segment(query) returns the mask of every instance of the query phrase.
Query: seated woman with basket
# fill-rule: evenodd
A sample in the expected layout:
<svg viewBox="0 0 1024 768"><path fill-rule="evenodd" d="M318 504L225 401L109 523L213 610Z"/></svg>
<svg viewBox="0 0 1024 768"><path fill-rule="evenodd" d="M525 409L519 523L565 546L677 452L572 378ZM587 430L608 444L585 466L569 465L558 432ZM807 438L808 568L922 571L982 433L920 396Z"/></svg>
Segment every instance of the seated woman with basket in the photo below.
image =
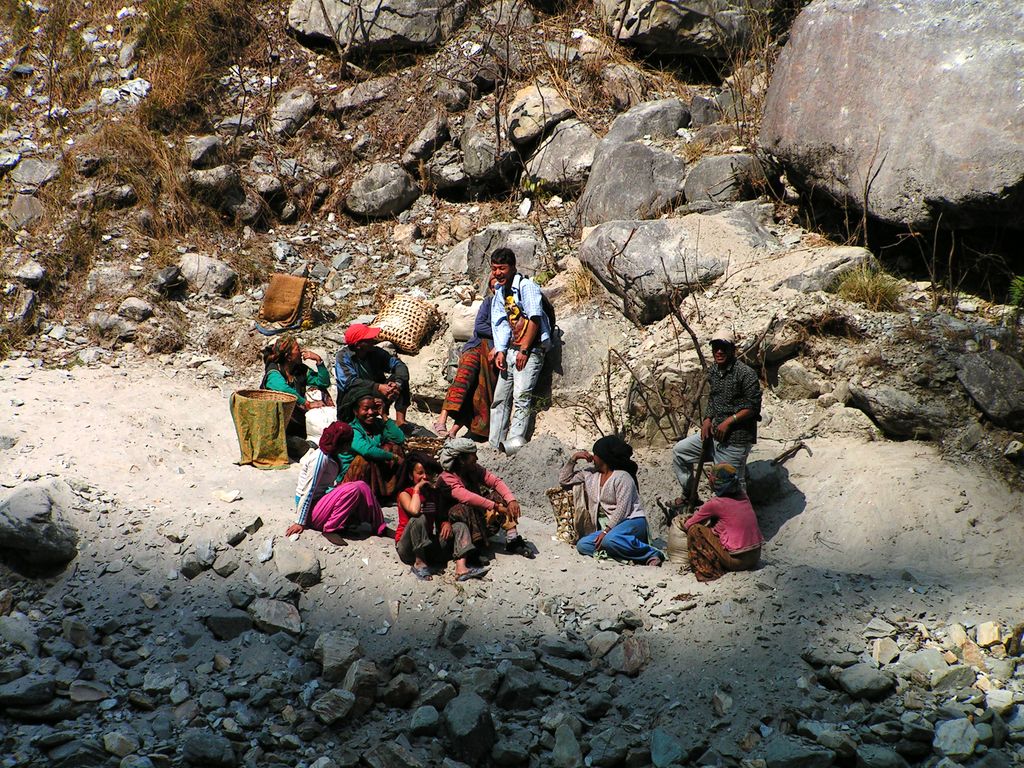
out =
<svg viewBox="0 0 1024 768"><path fill-rule="evenodd" d="M350 424L335 422L328 426L321 436L318 449L309 453L302 459L296 491L297 521L286 530L286 535L300 534L308 528L320 531L327 540L340 547L347 544L339 533L363 523L369 524L372 533L379 536L390 535L381 508L370 487L364 482L358 481L336 484L340 478L340 465L338 453L349 450L354 433Z"/></svg>
<svg viewBox="0 0 1024 768"><path fill-rule="evenodd" d="M467 436L478 441L487 440L489 435L490 413L497 373L491 354L492 333L490 319L494 282L491 278L488 294L484 297L475 319L472 337L462 347L455 376L448 390L437 421L433 426L434 432L441 436L454 437L462 426L467 429ZM453 424L447 425L450 417Z"/></svg>
<svg viewBox="0 0 1024 768"><path fill-rule="evenodd" d="M715 496L700 506L683 524L686 530L690 564L698 581L710 581L718 578L728 571L754 570L758 565L764 539L759 527L754 509L740 485L735 467L727 463L720 463L711 468L711 481Z"/></svg>
<svg viewBox="0 0 1024 768"><path fill-rule="evenodd" d="M398 495L398 523L395 535L397 553L401 561L410 566L411 573L421 580L431 580L434 567L443 570L450 559L456 562L455 576L458 582L481 577L488 571L486 567L469 567L467 559L475 550L468 526L462 522L453 522L449 520L436 484L442 467L429 456L419 453L409 453L404 462L399 485L403 489Z"/></svg>
<svg viewBox="0 0 1024 768"><path fill-rule="evenodd" d="M340 470L345 482L362 481L368 484L379 501L385 503L394 500L397 487L398 473L404 453L405 434L394 421L382 416L384 402L367 385L356 385L349 389L340 407L343 419L348 421L355 432L350 446L339 454Z"/></svg>
<svg viewBox="0 0 1024 768"><path fill-rule="evenodd" d="M441 449L438 458L443 470L441 480L451 498L452 504L448 511L449 521L465 523L470 531L472 542L478 550L489 548L489 539L501 530L505 531L506 538L505 551L533 559L535 555L529 544L518 534L517 525L521 513L520 506L513 493L499 477L478 465L476 444L468 438L454 438L447 441Z"/></svg>
<svg viewBox="0 0 1024 768"><path fill-rule="evenodd" d="M582 485L583 493L582 505L576 517L576 531L580 537L576 544L579 554L598 557L607 556L614 559L660 567L666 556L650 544L646 514L642 506L636 480L637 466L632 459L633 448L617 436L605 436L594 443L592 452L580 451L573 454L561 471L559 482L564 489ZM576 462L581 459L592 462L592 466L576 470Z"/></svg>
<svg viewBox="0 0 1024 768"><path fill-rule="evenodd" d="M293 337L282 336L264 348L262 355L265 369L260 388L295 395L296 406L286 427L286 434L289 455L294 459L301 458L309 448L307 442L306 415L307 411L332 404L329 393L330 375L320 356L310 350L303 350ZM307 389L317 389L321 399L307 398ZM313 361L318 369L312 373L305 364L305 360Z"/></svg>

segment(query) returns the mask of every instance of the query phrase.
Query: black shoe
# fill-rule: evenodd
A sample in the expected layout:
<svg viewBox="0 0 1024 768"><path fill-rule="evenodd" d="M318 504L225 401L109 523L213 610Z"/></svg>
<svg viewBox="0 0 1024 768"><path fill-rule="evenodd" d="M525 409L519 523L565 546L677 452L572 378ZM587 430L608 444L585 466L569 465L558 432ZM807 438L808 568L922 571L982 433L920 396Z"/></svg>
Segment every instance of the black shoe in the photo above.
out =
<svg viewBox="0 0 1024 768"><path fill-rule="evenodd" d="M516 537L506 542L505 549L506 553L511 554L519 554L529 559L534 559L535 555L530 546L521 535Z"/></svg>

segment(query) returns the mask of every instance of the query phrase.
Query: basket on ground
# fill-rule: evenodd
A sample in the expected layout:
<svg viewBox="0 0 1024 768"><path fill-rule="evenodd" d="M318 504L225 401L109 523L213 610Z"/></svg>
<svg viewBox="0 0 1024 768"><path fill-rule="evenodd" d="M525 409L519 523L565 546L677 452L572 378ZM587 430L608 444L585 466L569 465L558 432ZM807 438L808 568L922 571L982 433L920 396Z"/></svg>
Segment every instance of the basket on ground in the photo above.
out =
<svg viewBox="0 0 1024 768"><path fill-rule="evenodd" d="M287 452L286 429L297 401L295 395L263 389L247 389L233 392L230 399L230 408L238 440L240 452L239 464L248 465L263 469L287 467L289 463Z"/></svg>
<svg viewBox="0 0 1024 768"><path fill-rule="evenodd" d="M559 487L547 489L546 493L552 508L556 524L556 537L567 544L574 545L578 542L578 536L575 524L574 499L572 490Z"/></svg>
<svg viewBox="0 0 1024 768"><path fill-rule="evenodd" d="M413 452L425 454L436 459L445 441L443 437L416 436L412 436L407 438L405 445L408 454Z"/></svg>
<svg viewBox="0 0 1024 768"><path fill-rule="evenodd" d="M439 322L440 316L436 306L426 301L412 296L395 296L372 323L381 329L380 339L393 343L401 352L414 353L418 351L430 333Z"/></svg>

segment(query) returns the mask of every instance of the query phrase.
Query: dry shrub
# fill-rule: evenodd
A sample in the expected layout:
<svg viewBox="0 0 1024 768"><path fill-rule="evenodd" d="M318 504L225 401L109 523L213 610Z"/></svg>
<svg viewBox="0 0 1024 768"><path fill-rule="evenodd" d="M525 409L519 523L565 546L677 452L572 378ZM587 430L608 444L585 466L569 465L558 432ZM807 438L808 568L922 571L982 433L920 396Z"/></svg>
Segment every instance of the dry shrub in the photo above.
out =
<svg viewBox="0 0 1024 768"><path fill-rule="evenodd" d="M140 47L146 52L148 61L146 74L153 87L140 109L150 125L164 129L175 127L177 122L201 116L203 104L217 84L218 68L235 59L255 32L257 25L246 4L232 0L146 0L145 7L147 16L139 38Z"/></svg>
<svg viewBox="0 0 1024 768"><path fill-rule="evenodd" d="M873 311L896 311L899 307L899 298L902 292L902 284L898 279L884 272L865 266L861 266L840 276L834 292L844 300L863 304Z"/></svg>
<svg viewBox="0 0 1024 768"><path fill-rule="evenodd" d="M74 150L74 154L94 154L103 158L98 177L101 182L113 185L130 184L135 190L140 205L159 210L158 225L162 230L156 233L162 235L184 232L194 221L195 210L185 187L179 169L188 166L180 149L171 147L163 138L143 124L136 115L119 121L104 123L97 133L80 143Z"/></svg>
<svg viewBox="0 0 1024 768"><path fill-rule="evenodd" d="M565 296L571 307L578 308L586 303L592 298L595 286L593 276L589 269L578 263L565 272Z"/></svg>

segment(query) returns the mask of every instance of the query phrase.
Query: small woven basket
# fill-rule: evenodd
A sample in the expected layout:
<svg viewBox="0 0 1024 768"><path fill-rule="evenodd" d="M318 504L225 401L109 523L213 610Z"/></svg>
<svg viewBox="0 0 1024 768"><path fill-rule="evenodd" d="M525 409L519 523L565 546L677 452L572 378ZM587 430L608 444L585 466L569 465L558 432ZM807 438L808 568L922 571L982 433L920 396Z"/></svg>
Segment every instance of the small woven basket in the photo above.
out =
<svg viewBox="0 0 1024 768"><path fill-rule="evenodd" d="M436 326L440 319L439 311L432 303L410 296L397 296L391 300L373 322L374 326L381 328L380 339L393 343L401 352L414 353L418 351L429 334Z"/></svg>
<svg viewBox="0 0 1024 768"><path fill-rule="evenodd" d="M574 522L574 516L573 493L571 489L565 489L561 487L556 487L545 491L551 505L556 523L556 537L567 544L574 545L579 541Z"/></svg>
<svg viewBox="0 0 1024 768"><path fill-rule="evenodd" d="M445 441L444 438L439 437L413 436L406 439L405 445L407 449L407 453L416 452L425 454L436 459Z"/></svg>
<svg viewBox="0 0 1024 768"><path fill-rule="evenodd" d="M280 402L281 403L294 403L297 401L295 395L287 393L263 389L248 389L235 391L236 396L253 400Z"/></svg>

